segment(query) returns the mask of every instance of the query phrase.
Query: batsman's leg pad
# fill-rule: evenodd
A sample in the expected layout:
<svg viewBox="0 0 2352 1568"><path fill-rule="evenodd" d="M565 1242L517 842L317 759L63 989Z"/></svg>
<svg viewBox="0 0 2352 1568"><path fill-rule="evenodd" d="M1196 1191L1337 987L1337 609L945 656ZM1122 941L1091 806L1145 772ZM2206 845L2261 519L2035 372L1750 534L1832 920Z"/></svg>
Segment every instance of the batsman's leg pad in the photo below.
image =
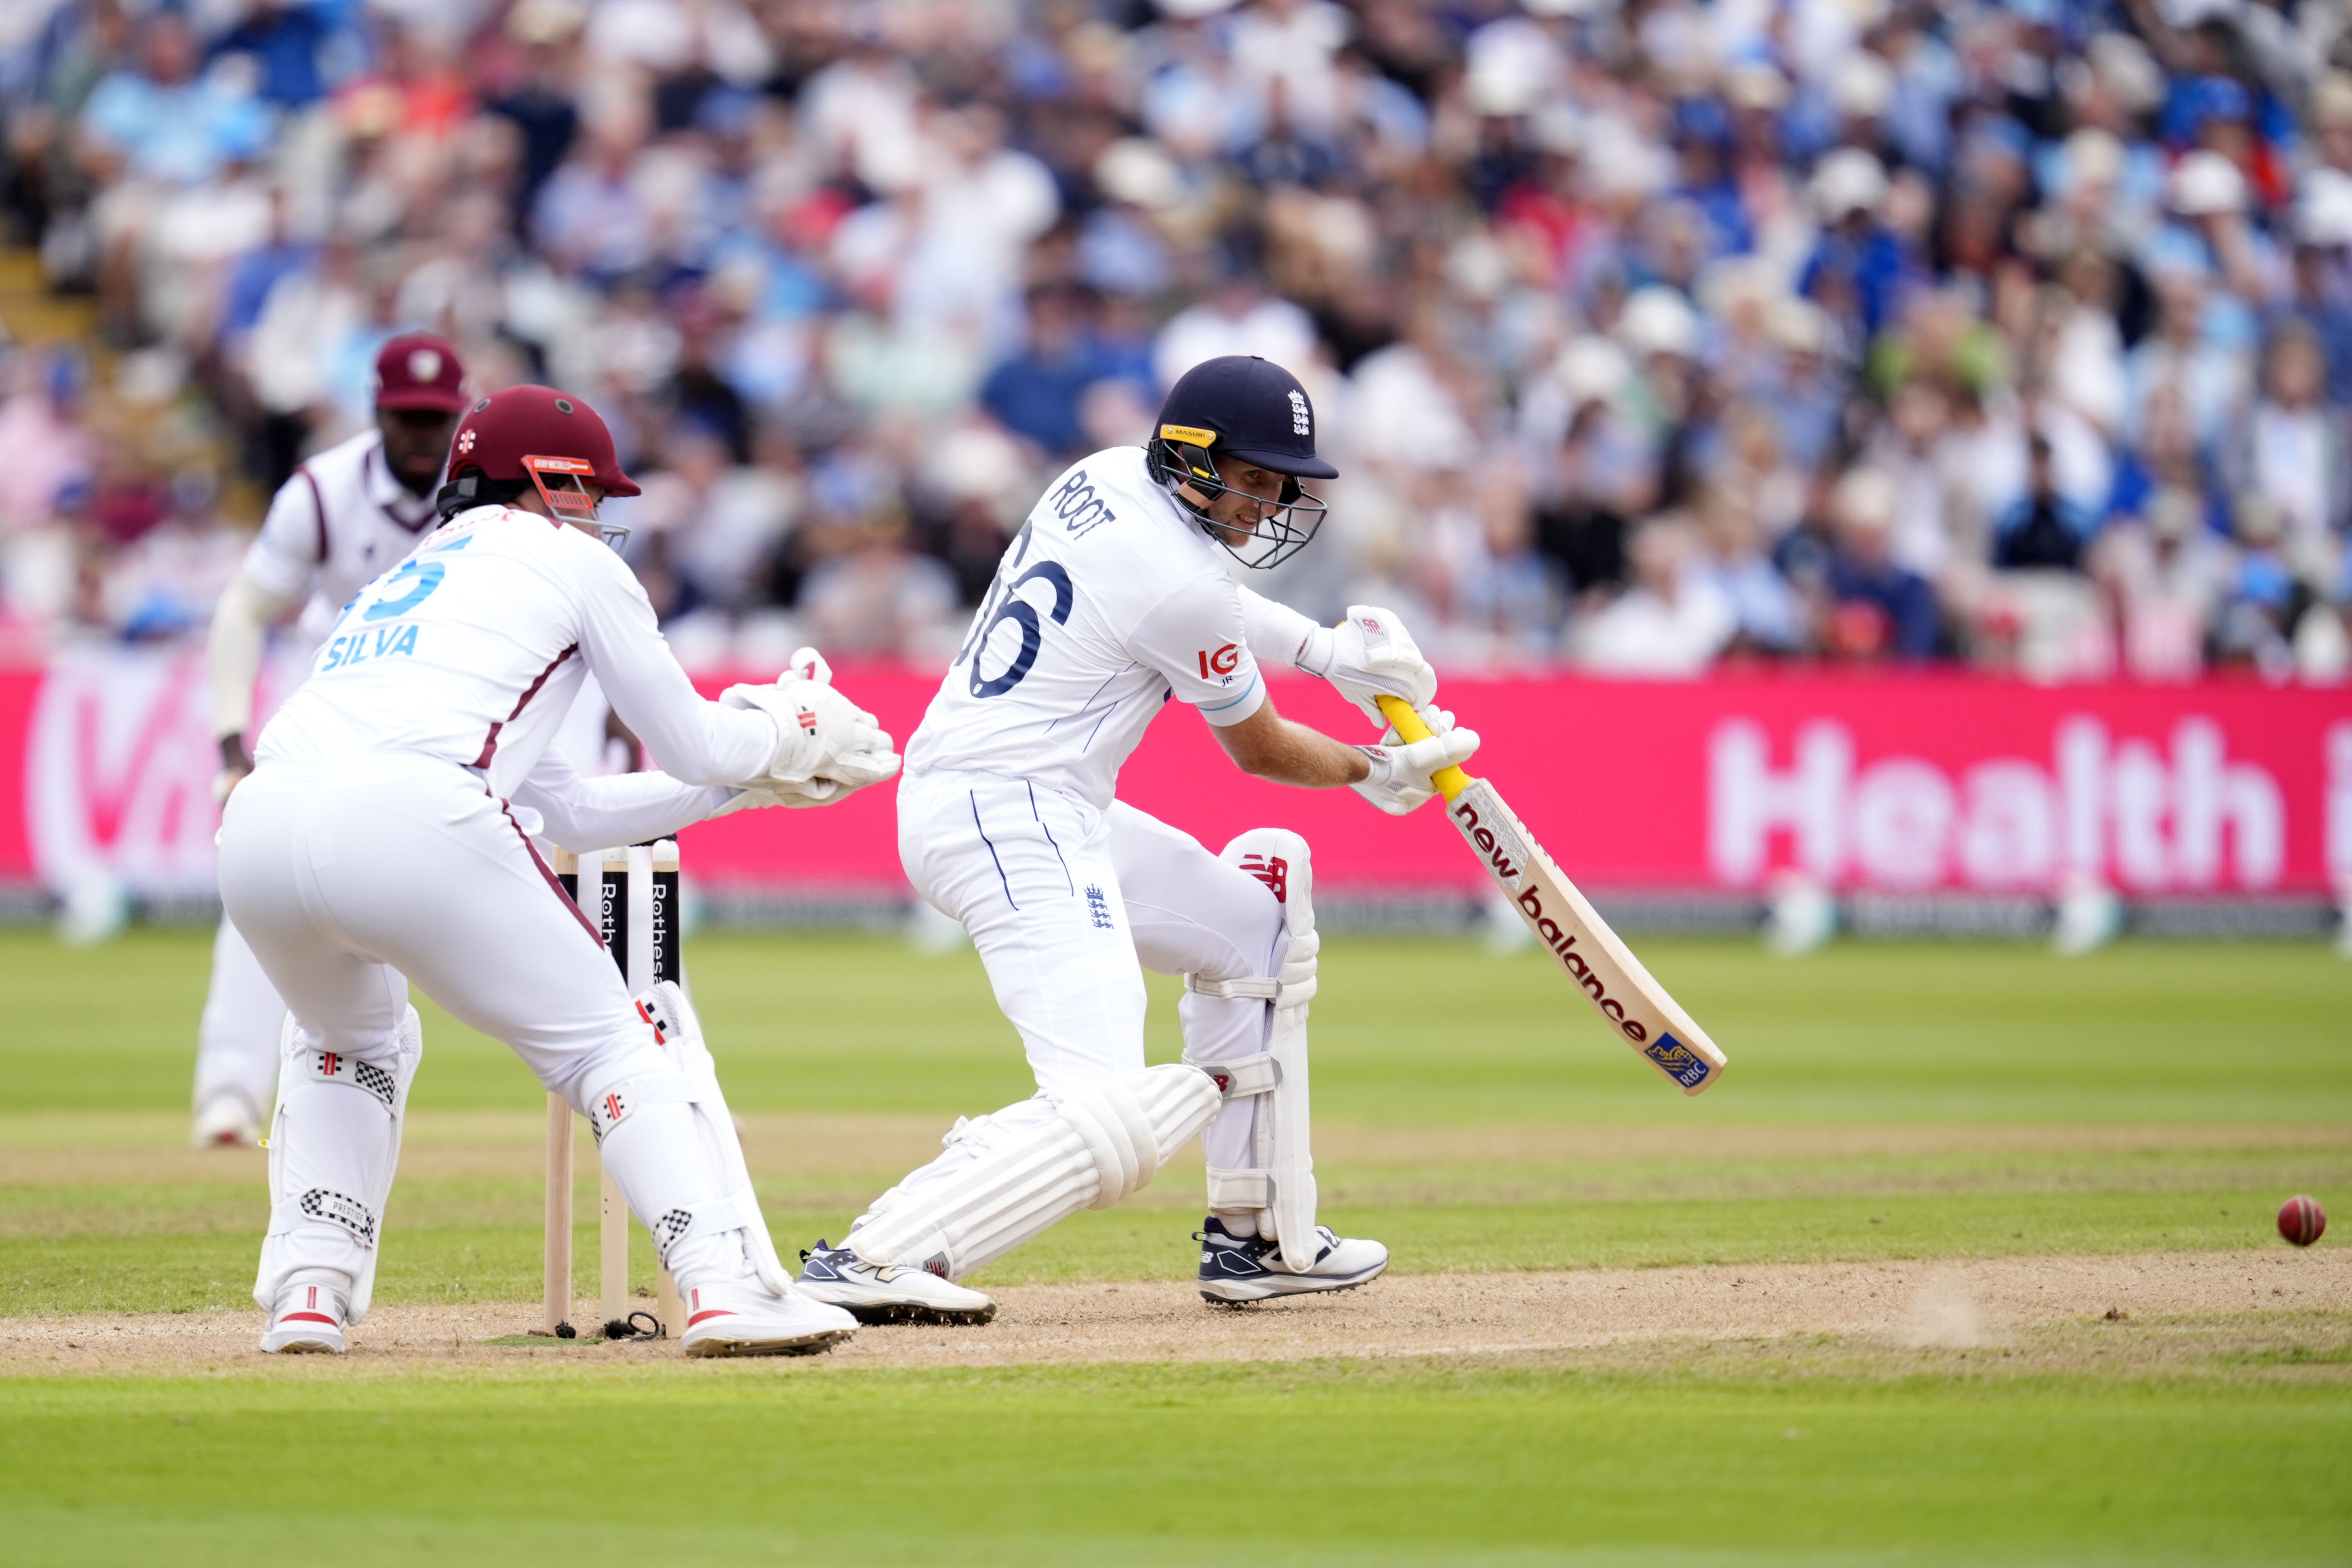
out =
<svg viewBox="0 0 2352 1568"><path fill-rule="evenodd" d="M1279 973L1275 976L1217 980L1187 975L1187 988L1202 994L1263 997L1271 1011L1265 1052L1255 1056L1198 1065L1216 1078L1226 1099L1257 1097L1249 1168L1209 1168L1208 1205L1214 1212L1255 1211L1260 1236L1278 1240L1297 1239L1279 1253L1281 1266L1297 1273L1312 1267L1322 1247L1317 1230L1318 1196L1312 1164L1307 1037L1307 1006L1317 989L1319 943L1312 910L1310 850L1304 837L1286 830L1263 828L1243 833L1225 846L1219 858L1264 881L1283 907L1286 946Z"/></svg>
<svg viewBox="0 0 2352 1568"><path fill-rule="evenodd" d="M600 1146L632 1117L668 1107L683 1108L690 1123L662 1114L649 1118L690 1136L697 1165L689 1172L679 1172L662 1159L662 1151L611 1148L606 1157L634 1211L652 1233L664 1267L671 1268L674 1252L689 1243L741 1229L752 1271L771 1290L784 1291L790 1281L760 1210L738 1135L696 1015L680 986L665 980L636 997L633 1004L666 1062L666 1070L634 1072L589 1093L581 1107Z"/></svg>
<svg viewBox="0 0 2352 1568"><path fill-rule="evenodd" d="M848 1247L870 1265L921 1267L951 1280L975 1271L1083 1207L1107 1207L1147 1185L1179 1148L1201 1131L1223 1100L1207 1074L1182 1064L1166 1064L1117 1076L1055 1102L1054 1118L1002 1132L977 1121L963 1128L964 1141L980 1140L980 1155L958 1179L883 1199L847 1239Z"/></svg>
<svg viewBox="0 0 2352 1568"><path fill-rule="evenodd" d="M421 1021L414 1008L405 1008L391 1037L356 1053L325 1050L288 1015L282 1026L280 1089L272 1123L268 1161L272 1209L255 1289L256 1301L267 1310L275 1304L280 1289L298 1269L329 1268L351 1279L348 1322L362 1321L370 1305L383 1215L396 1171L406 1100L423 1053Z"/></svg>

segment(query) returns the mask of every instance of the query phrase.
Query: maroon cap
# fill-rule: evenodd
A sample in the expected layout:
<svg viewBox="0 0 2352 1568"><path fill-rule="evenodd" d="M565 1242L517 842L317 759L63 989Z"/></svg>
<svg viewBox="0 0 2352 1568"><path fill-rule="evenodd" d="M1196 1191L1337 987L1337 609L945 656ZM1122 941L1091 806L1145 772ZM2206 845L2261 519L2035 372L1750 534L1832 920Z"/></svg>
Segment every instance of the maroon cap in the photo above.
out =
<svg viewBox="0 0 2352 1568"><path fill-rule="evenodd" d="M468 406L463 388L464 364L453 346L439 337L421 332L394 336L381 349L375 363L375 406L382 409L430 409L456 414Z"/></svg>
<svg viewBox="0 0 2352 1568"><path fill-rule="evenodd" d="M578 459L589 466L586 474L610 496L635 496L641 489L620 469L613 439L602 417L586 403L546 386L521 384L474 402L454 435L448 467L453 479L470 468L493 481L528 479L525 458Z"/></svg>

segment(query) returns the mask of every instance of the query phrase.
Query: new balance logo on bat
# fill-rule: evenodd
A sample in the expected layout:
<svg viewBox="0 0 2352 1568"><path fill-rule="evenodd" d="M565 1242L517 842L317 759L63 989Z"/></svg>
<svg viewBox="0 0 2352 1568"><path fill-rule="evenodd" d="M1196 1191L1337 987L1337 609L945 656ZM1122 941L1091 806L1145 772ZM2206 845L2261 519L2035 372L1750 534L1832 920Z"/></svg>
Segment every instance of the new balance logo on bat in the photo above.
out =
<svg viewBox="0 0 2352 1568"><path fill-rule="evenodd" d="M1465 800L1454 805L1454 815L1462 822L1464 834L1486 856L1493 874L1500 880L1516 881L1525 872L1525 849L1500 837L1491 829L1479 826L1480 818L1475 807Z"/></svg>
<svg viewBox="0 0 2352 1568"><path fill-rule="evenodd" d="M1598 1008L1631 1040L1639 1044L1647 1038L1647 1028L1638 1020L1626 1017L1622 1003L1609 994L1601 979L1576 949L1577 938L1562 931L1557 921L1546 913L1542 900L1545 889L1531 883L1523 887L1516 900L1529 919L1537 933L1566 970L1590 995Z"/></svg>
<svg viewBox="0 0 2352 1568"><path fill-rule="evenodd" d="M1516 900L1539 938L1600 1009L1630 1040L1638 1044L1648 1040L1648 1028L1638 1020L1627 1017L1623 1003L1608 993L1606 985L1577 949L1577 937L1562 930L1558 921L1547 912L1544 900L1549 890L1527 876L1530 856L1507 826L1483 825L1475 806L1466 795L1452 809L1464 835L1484 854L1498 881L1517 884Z"/></svg>

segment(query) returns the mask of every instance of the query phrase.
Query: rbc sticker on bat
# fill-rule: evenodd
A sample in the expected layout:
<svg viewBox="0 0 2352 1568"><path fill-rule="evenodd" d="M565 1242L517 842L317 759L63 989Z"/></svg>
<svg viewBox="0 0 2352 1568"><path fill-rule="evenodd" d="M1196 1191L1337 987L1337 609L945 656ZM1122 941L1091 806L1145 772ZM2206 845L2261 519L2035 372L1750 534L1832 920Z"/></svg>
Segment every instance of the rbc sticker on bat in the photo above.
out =
<svg viewBox="0 0 2352 1568"><path fill-rule="evenodd" d="M1708 1071L1708 1063L1677 1040L1669 1033L1661 1032L1656 1039L1642 1047L1643 1053L1685 1089L1695 1087L1705 1079Z"/></svg>

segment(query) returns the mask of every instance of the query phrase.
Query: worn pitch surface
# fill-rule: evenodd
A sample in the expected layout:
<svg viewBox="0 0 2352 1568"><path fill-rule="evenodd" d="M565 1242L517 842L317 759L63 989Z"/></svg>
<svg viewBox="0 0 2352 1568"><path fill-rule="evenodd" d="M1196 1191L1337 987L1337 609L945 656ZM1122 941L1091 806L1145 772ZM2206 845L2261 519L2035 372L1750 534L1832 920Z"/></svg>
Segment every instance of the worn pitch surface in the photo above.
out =
<svg viewBox="0 0 2352 1568"><path fill-rule="evenodd" d="M2021 1331L2092 1321L2124 1323L2174 1318L2319 1313L2341 1318L2325 1339L2352 1335L2352 1250L2311 1254L2168 1253L1394 1277L1351 1292L1236 1309L1211 1308L1180 1285L1159 1281L1001 1287L998 1321L975 1328L896 1326L866 1329L830 1359L850 1367L1001 1366L1131 1362L1279 1362L1327 1357L1508 1356L1625 1344L1836 1336L1889 1347L2015 1351ZM239 1359L259 1363L255 1311L93 1315L16 1322L0 1340L0 1373L180 1373ZM537 1315L531 1303L461 1306L388 1305L352 1331L352 1365L490 1363L562 1352L676 1358L664 1342L570 1343L518 1335Z"/></svg>

